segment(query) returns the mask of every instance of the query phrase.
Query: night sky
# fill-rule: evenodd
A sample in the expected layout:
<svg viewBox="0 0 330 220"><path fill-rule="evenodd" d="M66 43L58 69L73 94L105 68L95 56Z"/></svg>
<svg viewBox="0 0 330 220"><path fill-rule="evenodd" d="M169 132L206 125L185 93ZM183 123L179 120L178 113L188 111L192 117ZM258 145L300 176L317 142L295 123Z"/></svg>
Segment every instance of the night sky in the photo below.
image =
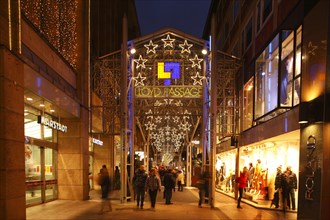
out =
<svg viewBox="0 0 330 220"><path fill-rule="evenodd" d="M162 29L166 27L170 27L184 32L191 35L201 38L203 33L204 26L207 18L208 12L210 6L211 0L135 0L141 32L142 37L143 36L148 34Z"/></svg>

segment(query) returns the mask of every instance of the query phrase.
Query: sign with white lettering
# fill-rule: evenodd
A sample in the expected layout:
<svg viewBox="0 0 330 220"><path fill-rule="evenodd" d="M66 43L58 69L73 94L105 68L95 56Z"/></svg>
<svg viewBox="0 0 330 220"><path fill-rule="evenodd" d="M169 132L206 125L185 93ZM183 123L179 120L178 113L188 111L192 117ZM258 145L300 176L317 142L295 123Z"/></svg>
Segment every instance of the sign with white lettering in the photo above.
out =
<svg viewBox="0 0 330 220"><path fill-rule="evenodd" d="M95 144L102 146L103 146L103 141L93 138L92 137L92 142Z"/></svg>
<svg viewBox="0 0 330 220"><path fill-rule="evenodd" d="M48 127L62 132L67 133L67 126L61 124L57 122L43 116L38 116L38 123L44 125Z"/></svg>

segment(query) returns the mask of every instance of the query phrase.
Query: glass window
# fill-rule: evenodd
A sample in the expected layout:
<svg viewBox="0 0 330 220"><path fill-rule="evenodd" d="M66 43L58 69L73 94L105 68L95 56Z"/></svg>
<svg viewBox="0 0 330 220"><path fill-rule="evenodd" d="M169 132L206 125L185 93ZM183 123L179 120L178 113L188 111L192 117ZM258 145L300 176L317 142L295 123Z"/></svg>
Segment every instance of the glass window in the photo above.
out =
<svg viewBox="0 0 330 220"><path fill-rule="evenodd" d="M25 146L25 165L26 187L26 203L27 205L35 203L41 203L41 188L42 184L41 171L41 158L40 160L41 150L39 146L27 144Z"/></svg>
<svg viewBox="0 0 330 220"><path fill-rule="evenodd" d="M253 116L253 78L254 80L253 76L244 86L243 93L243 130L245 130L251 127L252 126Z"/></svg>
<svg viewBox="0 0 330 220"><path fill-rule="evenodd" d="M246 40L245 38L246 42L245 40L246 49L251 43L252 41L252 17L247 24L245 31L246 35Z"/></svg>
<svg viewBox="0 0 330 220"><path fill-rule="evenodd" d="M263 11L263 21L264 23L272 11L272 0L264 0Z"/></svg>
<svg viewBox="0 0 330 220"><path fill-rule="evenodd" d="M256 31L259 32L261 25L261 5L260 7L261 2L259 1L257 4L257 8L256 23Z"/></svg>
<svg viewBox="0 0 330 220"><path fill-rule="evenodd" d="M302 53L301 49L302 37L302 28L301 26L297 29L296 34L296 48L295 67L295 73L294 88L293 86L294 90L293 97L294 97L293 104L294 106L300 103L300 89L301 73L301 69Z"/></svg>
<svg viewBox="0 0 330 220"><path fill-rule="evenodd" d="M256 60L255 79L255 118L258 118L273 110L277 107L278 93L278 66L279 48L278 50L279 44L279 36L278 34Z"/></svg>
<svg viewBox="0 0 330 220"><path fill-rule="evenodd" d="M282 107L284 106L291 107L292 105L292 98L293 76L293 67L294 45L294 32L292 31L283 31L282 34L282 42L281 63L281 68L280 89L280 103Z"/></svg>

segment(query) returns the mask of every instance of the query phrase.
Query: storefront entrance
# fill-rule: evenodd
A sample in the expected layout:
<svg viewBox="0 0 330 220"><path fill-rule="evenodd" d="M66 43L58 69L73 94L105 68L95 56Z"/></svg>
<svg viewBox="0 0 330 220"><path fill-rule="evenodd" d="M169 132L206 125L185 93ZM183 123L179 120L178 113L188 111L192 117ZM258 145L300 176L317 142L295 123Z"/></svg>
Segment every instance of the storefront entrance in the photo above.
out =
<svg viewBox="0 0 330 220"><path fill-rule="evenodd" d="M57 188L56 161L57 153L55 148L43 146L39 143L37 145L33 142L42 142L30 138L26 138L27 142L28 142L25 146L25 162L26 184L26 205L33 205L42 203L56 199L58 194Z"/></svg>

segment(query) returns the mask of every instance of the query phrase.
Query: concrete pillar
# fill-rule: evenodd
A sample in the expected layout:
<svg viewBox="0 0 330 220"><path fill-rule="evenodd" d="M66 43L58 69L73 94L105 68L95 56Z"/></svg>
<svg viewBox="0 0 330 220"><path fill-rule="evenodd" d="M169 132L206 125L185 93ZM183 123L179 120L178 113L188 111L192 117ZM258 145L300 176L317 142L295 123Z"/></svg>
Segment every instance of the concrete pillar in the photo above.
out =
<svg viewBox="0 0 330 220"><path fill-rule="evenodd" d="M25 161L24 138L24 81L23 64L19 58L20 49L19 30L19 18L18 1L1 1L0 20L0 110L0 219L26 219L25 206Z"/></svg>
<svg viewBox="0 0 330 220"><path fill-rule="evenodd" d="M68 132L66 133L59 132L58 137L58 185L59 199L80 200L87 200L89 195L89 183L88 179L89 169L89 148L88 119L88 110L81 108L81 115L79 119L65 119L61 118L60 121L62 124L66 124L68 128Z"/></svg>
<svg viewBox="0 0 330 220"><path fill-rule="evenodd" d="M5 47L0 46L0 219L25 219L25 170L24 129L24 92L23 63L11 52Z"/></svg>

